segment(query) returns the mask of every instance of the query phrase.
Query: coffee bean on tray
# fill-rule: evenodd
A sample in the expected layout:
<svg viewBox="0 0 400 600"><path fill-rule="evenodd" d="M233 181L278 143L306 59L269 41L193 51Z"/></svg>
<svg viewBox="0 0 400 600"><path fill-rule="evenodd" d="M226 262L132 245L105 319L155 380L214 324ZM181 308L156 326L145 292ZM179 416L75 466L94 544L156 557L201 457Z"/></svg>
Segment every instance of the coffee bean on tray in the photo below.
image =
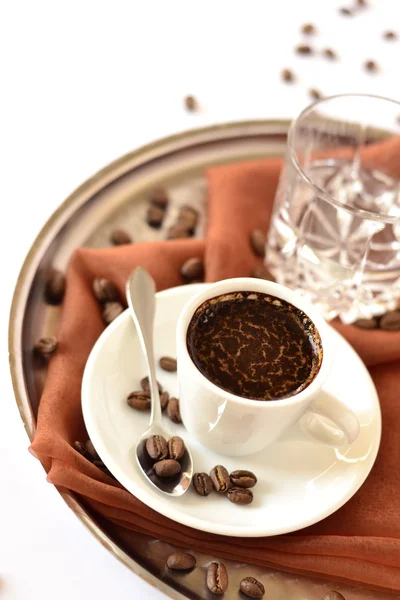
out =
<svg viewBox="0 0 400 600"><path fill-rule="evenodd" d="M230 475L231 480L234 486L244 488L251 488L255 486L257 482L257 478L255 474L250 471L246 470L234 470Z"/></svg>
<svg viewBox="0 0 400 600"><path fill-rule="evenodd" d="M357 5L362 7L366 7L368 4L367 5L367 0L357 0Z"/></svg>
<svg viewBox="0 0 400 600"><path fill-rule="evenodd" d="M183 439L178 436L174 436L168 440L168 455L170 459L180 460L184 454L185 450L185 445Z"/></svg>
<svg viewBox="0 0 400 600"><path fill-rule="evenodd" d="M86 450L85 446L82 442L78 441L74 441L73 445L74 449L82 455L85 456L86 454Z"/></svg>
<svg viewBox="0 0 400 600"><path fill-rule="evenodd" d="M381 317L380 322L380 328L384 330L390 330L394 331L400 329L400 311L389 311Z"/></svg>
<svg viewBox="0 0 400 600"><path fill-rule="evenodd" d="M168 404L169 400L169 393L166 391L165 391L160 394L160 402L162 411L164 411L166 408Z"/></svg>
<svg viewBox="0 0 400 600"><path fill-rule="evenodd" d="M149 377L147 376L143 378L142 378L140 382L140 384L143 390L146 391L150 392L150 390ZM157 383L160 395L163 391L163 388L159 382L157 380L156 384Z"/></svg>
<svg viewBox="0 0 400 600"><path fill-rule="evenodd" d="M195 473L192 480L193 486L198 494L201 496L208 496L212 492L213 488L212 480L208 474L203 472L204 473Z"/></svg>
<svg viewBox="0 0 400 600"><path fill-rule="evenodd" d="M262 598L265 593L265 589L262 583L253 577L245 577L240 583L240 591L248 596L252 598L258 599Z"/></svg>
<svg viewBox="0 0 400 600"><path fill-rule="evenodd" d="M208 589L214 594L221 595L227 591L229 582L228 575L226 568L223 563L216 562L212 562L209 566L207 570L207 574L206 581Z"/></svg>
<svg viewBox="0 0 400 600"><path fill-rule="evenodd" d="M266 233L260 229L256 229L251 232L250 236L250 240L251 246L254 252L260 257L264 257L265 253L266 237Z"/></svg>
<svg viewBox="0 0 400 600"><path fill-rule="evenodd" d="M378 70L378 66L376 62L372 60L368 60L364 62L364 67L368 72L372 73L376 73Z"/></svg>
<svg viewBox="0 0 400 600"><path fill-rule="evenodd" d="M93 280L92 286L94 294L97 300L102 303L106 302L110 302L117 301L119 297L118 290L115 284L109 280L104 278L97 278Z"/></svg>
<svg viewBox="0 0 400 600"><path fill-rule="evenodd" d="M105 302L103 310L102 317L105 324L108 325L117 317L122 313L124 309L121 303L117 301L112 302Z"/></svg>
<svg viewBox="0 0 400 600"><path fill-rule="evenodd" d="M185 107L188 111L193 112L198 108L198 104L196 98L192 95L186 95L184 99L184 103Z"/></svg>
<svg viewBox="0 0 400 600"><path fill-rule="evenodd" d="M130 235L124 230L122 229L116 229L111 232L110 239L110 240L115 246L122 245L130 244L132 243L132 239Z"/></svg>
<svg viewBox="0 0 400 600"><path fill-rule="evenodd" d="M167 407L167 414L168 416L171 420L172 421L176 423L182 423L179 406L179 401L177 398L173 397L169 400Z"/></svg>
<svg viewBox="0 0 400 600"><path fill-rule="evenodd" d="M191 237L192 235L191 231L184 225L180 224L175 224L169 228L167 232L167 236L166 236L168 240L183 239L185 239Z"/></svg>
<svg viewBox="0 0 400 600"><path fill-rule="evenodd" d="M201 279L204 275L204 265L203 261L199 258L192 257L188 259L182 266L180 272L182 276L186 279L190 281L197 279Z"/></svg>
<svg viewBox="0 0 400 600"><path fill-rule="evenodd" d="M149 226L156 229L160 228L164 219L165 214L165 210L154 204L150 204L147 211L146 220Z"/></svg>
<svg viewBox="0 0 400 600"><path fill-rule="evenodd" d="M293 72L290 69L286 68L281 71L281 76L282 80L288 83L290 83L294 81L295 80L295 76Z"/></svg>
<svg viewBox="0 0 400 600"><path fill-rule="evenodd" d="M169 200L168 196L166 192L163 188L158 188L152 193L151 198L151 203L156 206L164 210L168 207Z"/></svg>
<svg viewBox="0 0 400 600"><path fill-rule="evenodd" d="M177 224L184 226L193 233L196 227L198 220L199 215L198 211L194 208L188 205L184 205L180 207L177 220Z"/></svg>
<svg viewBox="0 0 400 600"><path fill-rule="evenodd" d="M340 593L334 590L332 590L330 591L324 595L323 600L345 600L345 597Z"/></svg>
<svg viewBox="0 0 400 600"><path fill-rule="evenodd" d="M228 490L227 495L228 499L233 503L242 505L246 505L252 503L253 499L253 494L250 489L235 487L233 487Z"/></svg>
<svg viewBox="0 0 400 600"><path fill-rule="evenodd" d="M374 329L378 328L378 320L375 318L366 319L362 318L354 322L354 325L359 328L366 329Z"/></svg>
<svg viewBox="0 0 400 600"><path fill-rule="evenodd" d="M183 570L187 571L195 567L196 563L196 558L192 554L184 552L175 552L168 556L167 563L168 569L177 570Z"/></svg>
<svg viewBox="0 0 400 600"><path fill-rule="evenodd" d="M385 31L383 35L384 39L388 41L392 41L397 39L397 34L393 31Z"/></svg>
<svg viewBox="0 0 400 600"><path fill-rule="evenodd" d="M148 454L152 459L156 461L160 461L168 457L168 445L166 439L161 435L151 435L146 441L146 449Z"/></svg>
<svg viewBox="0 0 400 600"><path fill-rule="evenodd" d="M210 475L214 488L218 493L224 493L228 491L232 487L232 483L228 472L226 468L221 465L217 465L211 470Z"/></svg>
<svg viewBox="0 0 400 600"><path fill-rule="evenodd" d="M43 358L47 358L56 352L58 345L56 338L52 337L43 337L36 343L34 347L34 351L39 357Z"/></svg>
<svg viewBox="0 0 400 600"><path fill-rule="evenodd" d="M45 287L45 299L48 304L55 305L59 305L63 300L65 292L66 286L66 281L65 277L63 273L56 269L51 269L46 278Z"/></svg>
<svg viewBox="0 0 400 600"><path fill-rule="evenodd" d="M92 460L100 460L100 458L93 444L90 439L88 439L85 444L85 449L90 456Z"/></svg>
<svg viewBox="0 0 400 600"><path fill-rule="evenodd" d="M153 468L155 472L158 477L170 477L176 475L181 471L181 467L180 463L176 460L172 459L165 459L167 460L162 460L154 464Z"/></svg>
<svg viewBox="0 0 400 600"><path fill-rule="evenodd" d="M318 100L322 98L322 94L319 90L315 88L311 88L310 90L309 88L309 94L312 100Z"/></svg>
<svg viewBox="0 0 400 600"><path fill-rule="evenodd" d="M306 35L312 35L316 33L316 29L314 25L310 23L309 23L302 25L301 30L302 33Z"/></svg>
<svg viewBox="0 0 400 600"><path fill-rule="evenodd" d="M330 60L335 60L337 59L337 55L332 49L328 48L327 48L323 50L322 53L324 57Z"/></svg>
<svg viewBox="0 0 400 600"><path fill-rule="evenodd" d="M252 277L268 280L273 281L275 281L275 278L273 276L263 264L259 265L256 265L253 270L252 273Z"/></svg>
<svg viewBox="0 0 400 600"><path fill-rule="evenodd" d="M137 410L145 411L150 409L151 406L150 393L149 391L136 391L129 394L127 398L128 405Z"/></svg>
<svg viewBox="0 0 400 600"><path fill-rule="evenodd" d="M305 55L303 56L311 55L313 52L312 48L309 45L303 44L299 45L295 48L296 53L298 54Z"/></svg>
<svg viewBox="0 0 400 600"><path fill-rule="evenodd" d="M177 362L175 358L167 356L164 356L160 358L159 363L160 367L164 370L168 372L176 372L177 370Z"/></svg>
<svg viewBox="0 0 400 600"><path fill-rule="evenodd" d="M349 8L345 7L340 7L339 10L340 14L344 15L345 16L352 16L353 14L353 13Z"/></svg>

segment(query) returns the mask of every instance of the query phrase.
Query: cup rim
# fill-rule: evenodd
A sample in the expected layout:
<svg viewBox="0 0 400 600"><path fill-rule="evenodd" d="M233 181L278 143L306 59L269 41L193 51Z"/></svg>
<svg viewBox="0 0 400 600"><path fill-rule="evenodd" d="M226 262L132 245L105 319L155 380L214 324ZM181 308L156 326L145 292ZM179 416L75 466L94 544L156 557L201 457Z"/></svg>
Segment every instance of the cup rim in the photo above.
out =
<svg viewBox="0 0 400 600"><path fill-rule="evenodd" d="M232 278L212 283L188 300L180 313L177 324L178 382L179 380L179 355L182 351L192 368L192 375L212 393L241 406L267 407L276 406L295 406L316 395L323 385L330 372L333 359L332 343L330 339L328 326L322 316L317 313L316 309L295 292L284 286L270 281L244 277L242 278ZM265 401L243 398L219 387L202 374L193 361L187 349L187 328L194 312L203 302L218 295L238 291L249 291L269 294L285 300L301 310L311 319L319 333L322 344L322 360L318 373L307 387L290 397Z"/></svg>
<svg viewBox="0 0 400 600"><path fill-rule="evenodd" d="M366 98L376 100L384 101L398 106L400 112L400 102L386 97L372 94L354 93L348 93L346 94L339 94L325 97L309 105L304 109L300 113L292 122L288 132L287 143L290 159L296 170L302 178L315 192L320 197L337 207L349 212L354 215L376 221L388 223L398 223L398 216L385 215L367 210L349 206L347 206L339 201L333 196L315 184L309 176L305 173L298 160L298 153L295 148L295 142L296 128L302 119L306 117L319 106L333 100L345 98Z"/></svg>

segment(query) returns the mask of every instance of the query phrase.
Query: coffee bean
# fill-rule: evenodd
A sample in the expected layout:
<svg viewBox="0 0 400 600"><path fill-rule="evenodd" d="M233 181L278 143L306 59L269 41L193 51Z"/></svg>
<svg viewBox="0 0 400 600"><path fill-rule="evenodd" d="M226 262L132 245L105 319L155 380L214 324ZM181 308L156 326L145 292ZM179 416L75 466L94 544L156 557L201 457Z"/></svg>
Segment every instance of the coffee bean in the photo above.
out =
<svg viewBox="0 0 400 600"><path fill-rule="evenodd" d="M326 594L324 595L323 600L345 600L345 597L337 591L331 590Z"/></svg>
<svg viewBox="0 0 400 600"><path fill-rule="evenodd" d="M100 469L106 474L114 479L116 479L108 469L104 463L100 460L94 460L93 463L93 465Z"/></svg>
<svg viewBox="0 0 400 600"><path fill-rule="evenodd" d="M345 16L351 16L353 15L352 11L348 8L344 7L341 7L339 10L340 14L344 15Z"/></svg>
<svg viewBox="0 0 400 600"><path fill-rule="evenodd" d="M162 477L170 477L178 474L181 470L181 466L179 462L173 459L166 459L155 463L153 468L157 476Z"/></svg>
<svg viewBox="0 0 400 600"><path fill-rule="evenodd" d="M151 196L151 203L156 206L164 210L168 207L169 199L165 190L161 188L159 188L154 191Z"/></svg>
<svg viewBox="0 0 400 600"><path fill-rule="evenodd" d="M183 239L189 238L192 234L189 229L185 226L180 224L175 224L168 229L167 236L166 236L168 240Z"/></svg>
<svg viewBox="0 0 400 600"><path fill-rule="evenodd" d="M256 265L253 270L252 273L252 277L268 280L273 281L275 281L275 278L273 276L264 265Z"/></svg>
<svg viewBox="0 0 400 600"><path fill-rule="evenodd" d="M168 556L167 563L168 569L177 570L183 570L187 571L195 567L196 563L196 558L191 554L184 552L175 552Z"/></svg>
<svg viewBox="0 0 400 600"><path fill-rule="evenodd" d="M160 394L160 402L162 411L164 411L166 408L168 404L169 400L169 393L165 391Z"/></svg>
<svg viewBox="0 0 400 600"><path fill-rule="evenodd" d="M177 220L177 224L186 227L192 234L196 227L198 220L199 215L198 211L194 208L188 205L184 205L180 207Z"/></svg>
<svg viewBox="0 0 400 600"><path fill-rule="evenodd" d="M117 287L114 283L104 278L97 278L93 280L92 286L94 294L97 300L102 303L106 302L110 302L117 301L119 296Z"/></svg>
<svg viewBox="0 0 400 600"><path fill-rule="evenodd" d="M168 440L168 455L170 459L180 460L184 454L185 450L185 445L183 439L178 436L174 436Z"/></svg>
<svg viewBox="0 0 400 600"><path fill-rule="evenodd" d="M211 470L210 475L214 488L218 493L224 493L228 491L232 487L232 483L230 479L229 473L225 467L221 465L217 465Z"/></svg>
<svg viewBox="0 0 400 600"><path fill-rule="evenodd" d="M378 321L376 318L364 319L363 318L354 322L354 325L359 328L366 329L376 329L378 326Z"/></svg>
<svg viewBox="0 0 400 600"><path fill-rule="evenodd" d="M151 405L150 392L146 391L136 391L128 394L127 401L128 405L137 410L145 411L150 409Z"/></svg>
<svg viewBox="0 0 400 600"><path fill-rule="evenodd" d="M160 358L159 363L160 367L164 370L170 372L176 372L177 370L177 362L175 358L165 356Z"/></svg>
<svg viewBox="0 0 400 600"><path fill-rule="evenodd" d="M130 235L124 230L122 229L116 229L111 232L110 239L110 240L115 246L122 245L130 244L132 243L132 239Z"/></svg>
<svg viewBox="0 0 400 600"><path fill-rule="evenodd" d="M165 214L165 210L151 203L147 211L146 220L149 226L156 229L160 228L164 219Z"/></svg>
<svg viewBox="0 0 400 600"><path fill-rule="evenodd" d="M246 505L252 503L253 499L253 492L249 489L237 487L233 487L227 491L227 495L229 500L233 503L242 505Z"/></svg>
<svg viewBox="0 0 400 600"><path fill-rule="evenodd" d="M364 66L367 71L371 73L374 73L378 71L378 66L376 62L372 60L367 60L366 62L365 60Z"/></svg>
<svg viewBox="0 0 400 600"><path fill-rule="evenodd" d="M117 317L122 313L124 309L121 303L117 301L112 302L106 302L103 309L102 316L104 323L108 325Z"/></svg>
<svg viewBox="0 0 400 600"><path fill-rule="evenodd" d="M100 458L93 444L90 439L88 439L85 444L85 448L87 452L93 460L100 460Z"/></svg>
<svg viewBox="0 0 400 600"><path fill-rule="evenodd" d="M316 88L312 88L310 89L309 90L309 94L312 100L318 100L322 98L322 93L318 90Z"/></svg>
<svg viewBox="0 0 400 600"><path fill-rule="evenodd" d="M207 570L207 574L206 581L208 589L214 594L221 595L225 593L228 587L229 582L228 578L228 574L225 566L221 563L216 562L212 562L209 566Z"/></svg>
<svg viewBox="0 0 400 600"><path fill-rule="evenodd" d="M357 5L362 7L366 7L368 5L366 0L357 0Z"/></svg>
<svg viewBox="0 0 400 600"><path fill-rule="evenodd" d="M295 80L295 76L293 72L290 69L286 68L281 71L281 77L283 81L290 83L294 81Z"/></svg>
<svg viewBox="0 0 400 600"><path fill-rule="evenodd" d="M34 351L39 357L44 358L48 358L57 351L58 345L56 338L52 337L44 337L37 342L34 347Z"/></svg>
<svg viewBox="0 0 400 600"><path fill-rule="evenodd" d="M337 59L337 55L332 49L328 48L327 48L323 50L322 53L324 57L330 60L335 60Z"/></svg>
<svg viewBox="0 0 400 600"><path fill-rule="evenodd" d="M204 274L204 266L203 261L199 258L189 258L182 266L180 272L182 276L186 279L190 281L203 278Z"/></svg>
<svg viewBox="0 0 400 600"><path fill-rule="evenodd" d="M265 253L266 237L267 237L265 232L259 229L256 229L251 232L250 237L250 241L253 251L259 256L264 257Z"/></svg>
<svg viewBox="0 0 400 600"><path fill-rule="evenodd" d="M262 583L253 577L245 577L240 583L240 591L250 597L258 599L263 597L264 593L265 593L265 589Z"/></svg>
<svg viewBox="0 0 400 600"><path fill-rule="evenodd" d="M388 41L396 40L397 38L397 34L393 31L385 31L383 35L384 39Z"/></svg>
<svg viewBox="0 0 400 600"><path fill-rule="evenodd" d="M301 27L301 32L306 35L312 35L316 33L316 29L314 25L309 23L305 24Z"/></svg>
<svg viewBox="0 0 400 600"><path fill-rule="evenodd" d="M143 390L146 391L150 392L150 390L149 377L147 376L143 378L142 378L140 382L140 384ZM163 388L159 382L157 380L158 389L160 394L162 394L163 390Z"/></svg>
<svg viewBox="0 0 400 600"><path fill-rule="evenodd" d="M45 299L48 304L55 305L59 305L63 300L65 292L66 286L66 280L64 274L59 271L55 269L51 269L46 278L45 287Z"/></svg>
<svg viewBox="0 0 400 600"><path fill-rule="evenodd" d="M172 421L176 423L182 423L179 406L179 401L177 398L173 397L169 400L167 407L167 414L168 416L171 420Z"/></svg>
<svg viewBox="0 0 400 600"><path fill-rule="evenodd" d="M203 472L204 473L194 473L192 481L194 487L197 493L201 496L207 496L211 493L213 488L212 481L209 475Z"/></svg>
<svg viewBox="0 0 400 600"><path fill-rule="evenodd" d="M188 111L193 112L197 110L198 106L198 105L197 101L195 97L191 95L187 95L184 99L184 103L185 107Z"/></svg>
<svg viewBox="0 0 400 600"><path fill-rule="evenodd" d="M160 461L168 457L168 447L166 439L160 435L151 435L146 441L146 449L148 454L152 459L156 461Z"/></svg>
<svg viewBox="0 0 400 600"><path fill-rule="evenodd" d="M255 474L250 471L244 470L234 470L230 475L231 480L234 486L244 488L251 488L255 486L257 482L257 478Z"/></svg>
<svg viewBox="0 0 400 600"><path fill-rule="evenodd" d="M400 329L400 311L389 311L381 317L380 322L380 328L384 330L390 330L394 331Z"/></svg>
<svg viewBox="0 0 400 600"><path fill-rule="evenodd" d="M302 44L303 45L298 45L295 50L297 54L305 55L309 55L313 54L313 52L312 48L308 45Z"/></svg>
<svg viewBox="0 0 400 600"><path fill-rule="evenodd" d="M85 446L82 442L78 441L75 441L73 444L74 449L82 455L85 456L86 454L86 450Z"/></svg>

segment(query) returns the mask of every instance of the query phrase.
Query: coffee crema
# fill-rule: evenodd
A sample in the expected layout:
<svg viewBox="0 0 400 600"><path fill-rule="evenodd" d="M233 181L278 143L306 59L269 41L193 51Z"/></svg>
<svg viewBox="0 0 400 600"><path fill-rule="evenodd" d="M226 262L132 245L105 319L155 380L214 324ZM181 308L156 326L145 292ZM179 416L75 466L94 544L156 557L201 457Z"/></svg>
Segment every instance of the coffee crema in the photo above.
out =
<svg viewBox="0 0 400 600"><path fill-rule="evenodd" d="M255 400L273 400L291 397L306 388L316 376L320 368L322 360L322 345L319 333L312 321L305 313L293 305L281 299L268 294L248 291L241 291L221 295L207 300L198 307L190 321L187 333L187 346L191 359L202 374L217 386L239 397Z"/></svg>

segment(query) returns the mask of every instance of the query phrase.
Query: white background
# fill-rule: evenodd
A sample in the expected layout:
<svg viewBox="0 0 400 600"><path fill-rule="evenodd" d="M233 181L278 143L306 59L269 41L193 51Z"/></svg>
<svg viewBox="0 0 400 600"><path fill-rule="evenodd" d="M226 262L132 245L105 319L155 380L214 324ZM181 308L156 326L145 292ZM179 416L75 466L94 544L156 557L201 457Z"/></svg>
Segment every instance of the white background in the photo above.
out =
<svg viewBox="0 0 400 600"><path fill-rule="evenodd" d="M8 372L6 342L8 313L14 284L25 255L44 222L64 198L87 177L118 156L146 142L176 131L227 120L294 116L308 103L307 88L316 87L324 93L365 92L386 95L400 101L400 42L383 42L382 31L400 26L400 2L396 0L377 0L353 17L339 16L337 7L353 3L334 0L249 0L245 2L206 0L199 2L167 0L153 1L25 0L4 0L0 10L0 111L1 259L2 281L0 294L2 346L0 424L0 598L7 600L58 600L94 597L98 600L165 597L115 560L81 525L52 486L46 483L43 468L27 451L28 441L15 406ZM316 23L320 35L309 41L319 49L330 46L339 53L341 60L332 64L321 58L298 58L292 48L303 40L298 27L306 21ZM187 114L181 100L189 92L197 97L202 109L196 114ZM283 67L292 67L300 79L294 87L280 82L279 73ZM381 70L376 76L365 73L360 65L370 57L379 63Z"/></svg>

